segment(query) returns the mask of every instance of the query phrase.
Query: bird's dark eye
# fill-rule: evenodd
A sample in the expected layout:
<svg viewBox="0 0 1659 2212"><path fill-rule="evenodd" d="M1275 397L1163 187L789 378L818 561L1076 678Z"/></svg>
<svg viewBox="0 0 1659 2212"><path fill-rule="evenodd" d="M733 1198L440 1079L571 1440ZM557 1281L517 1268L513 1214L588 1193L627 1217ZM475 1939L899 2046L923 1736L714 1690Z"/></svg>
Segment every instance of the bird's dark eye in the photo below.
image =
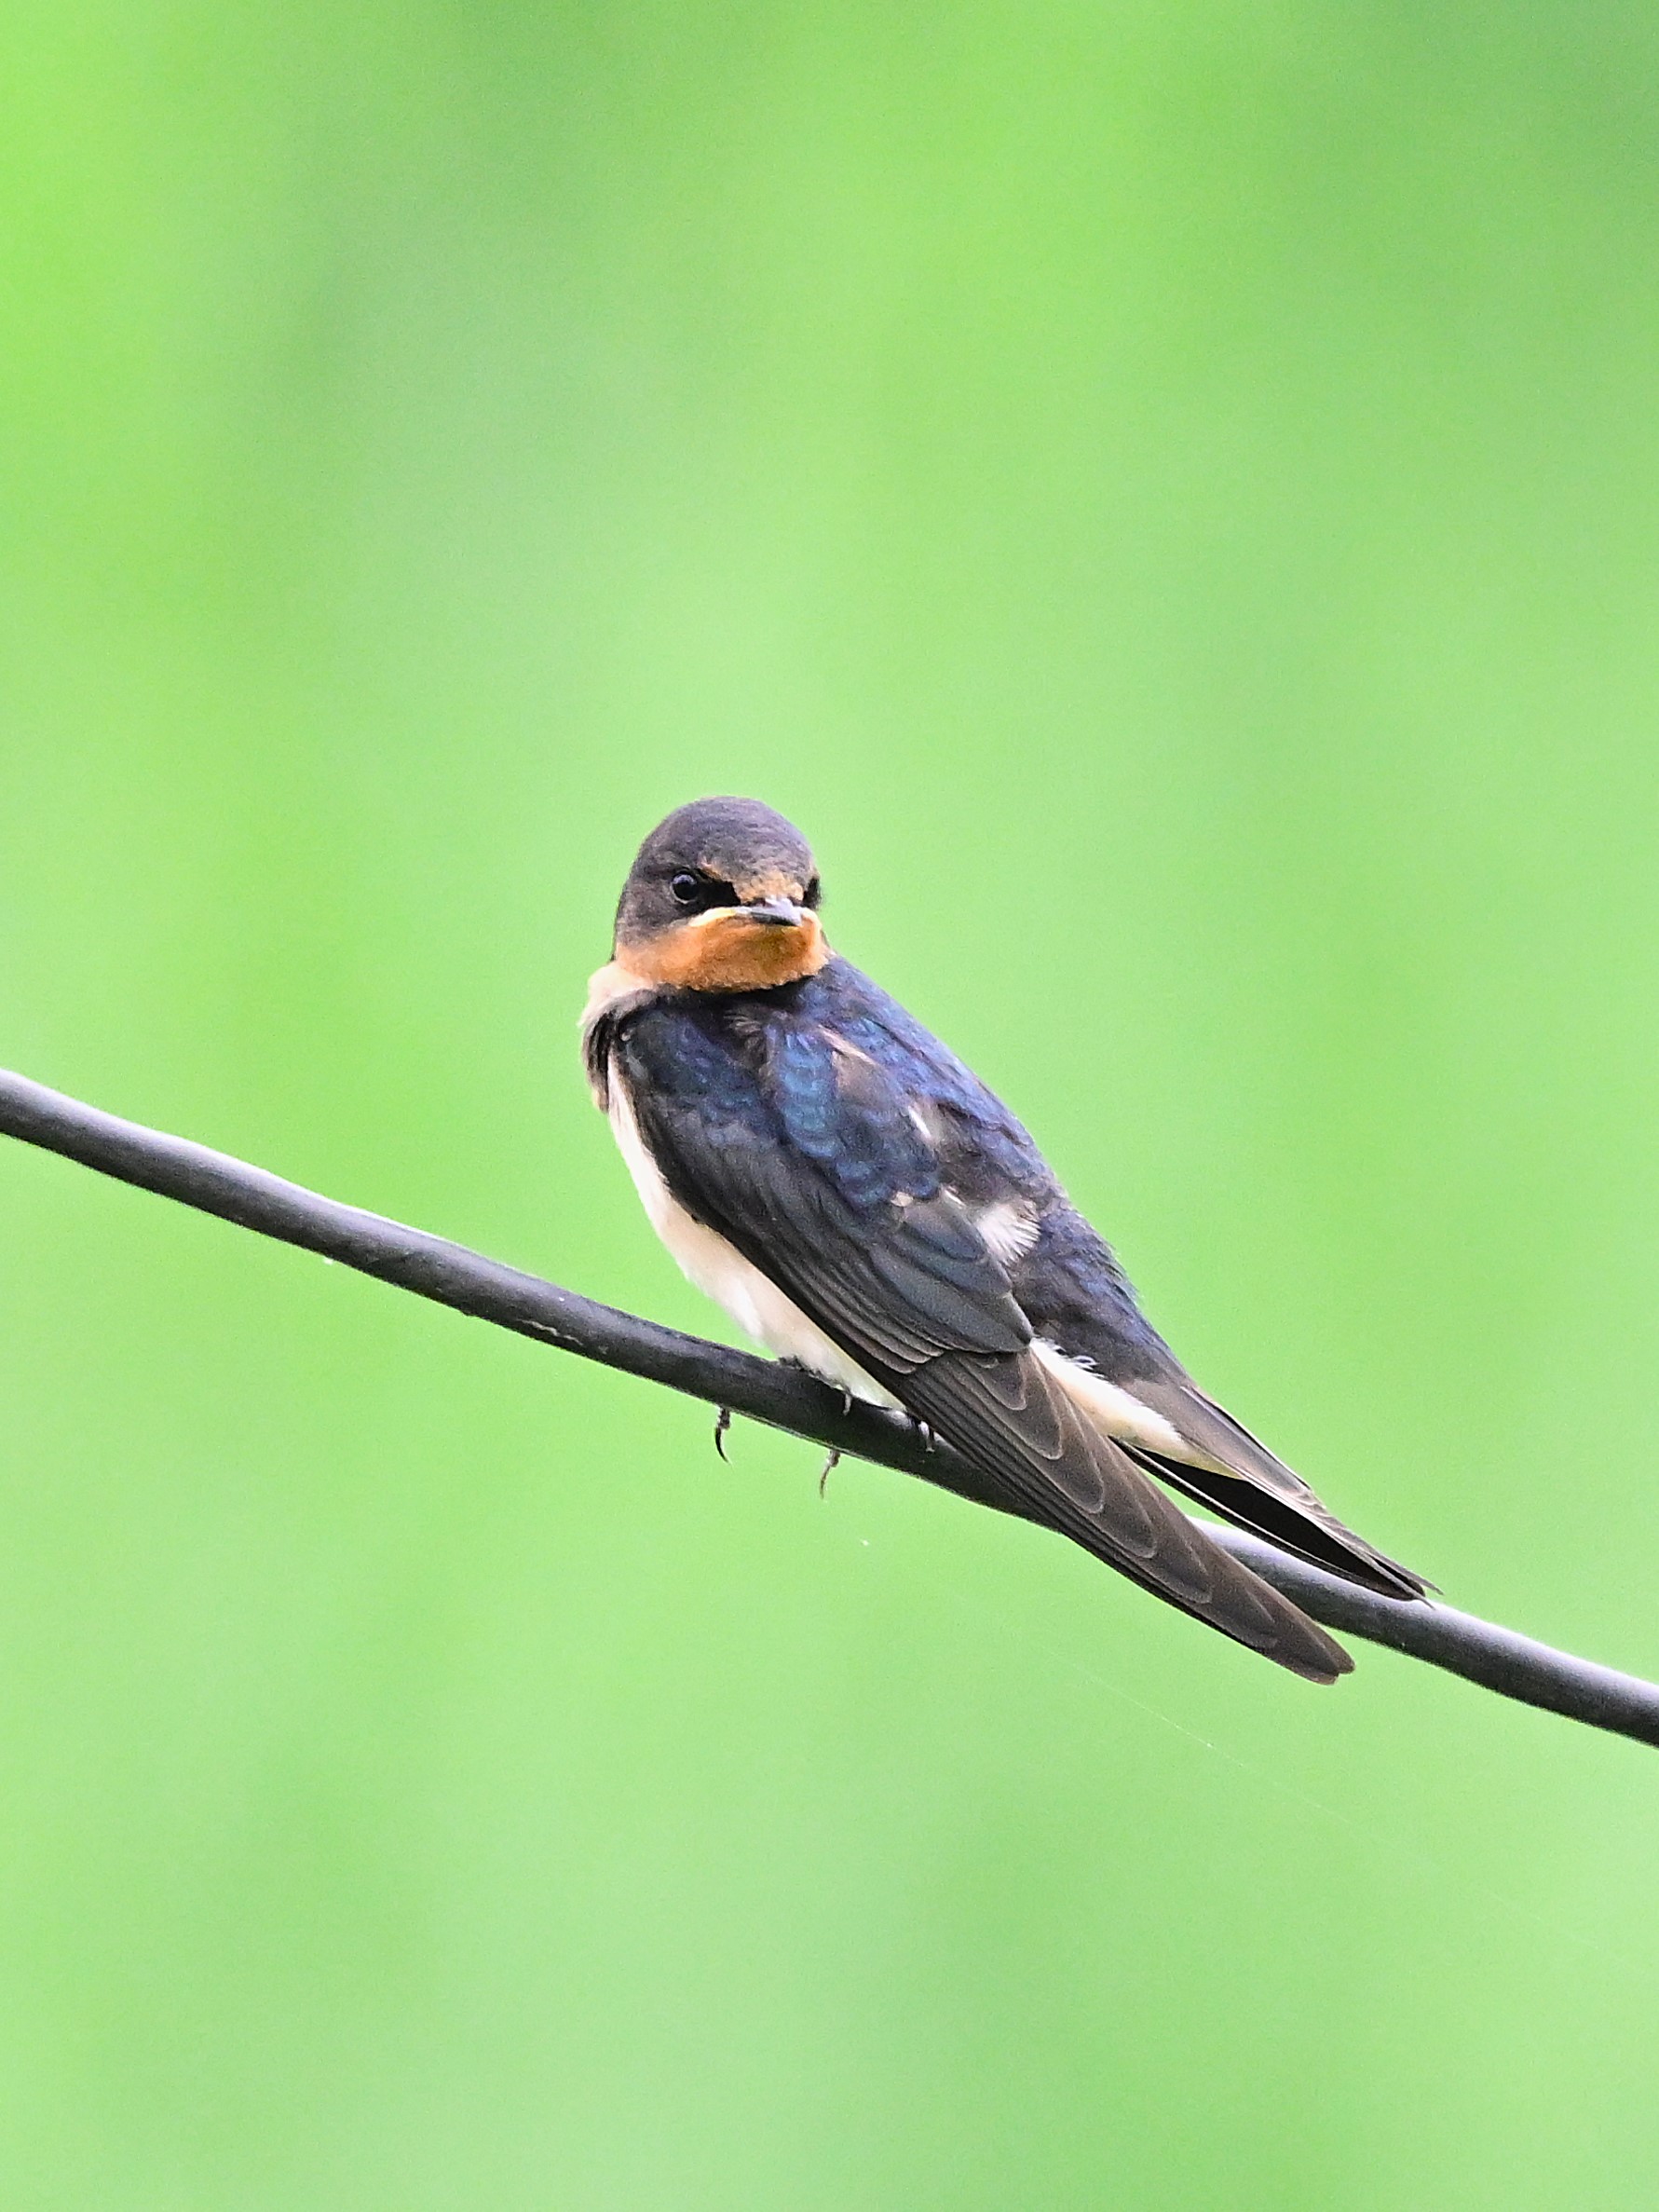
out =
<svg viewBox="0 0 1659 2212"><path fill-rule="evenodd" d="M809 909L817 909L821 903L822 890L820 878L815 873L806 887L803 902Z"/></svg>
<svg viewBox="0 0 1659 2212"><path fill-rule="evenodd" d="M730 882L716 878L701 869L684 869L675 872L669 878L669 890L677 906L688 913L704 912L718 908L737 906L741 903L735 889Z"/></svg>

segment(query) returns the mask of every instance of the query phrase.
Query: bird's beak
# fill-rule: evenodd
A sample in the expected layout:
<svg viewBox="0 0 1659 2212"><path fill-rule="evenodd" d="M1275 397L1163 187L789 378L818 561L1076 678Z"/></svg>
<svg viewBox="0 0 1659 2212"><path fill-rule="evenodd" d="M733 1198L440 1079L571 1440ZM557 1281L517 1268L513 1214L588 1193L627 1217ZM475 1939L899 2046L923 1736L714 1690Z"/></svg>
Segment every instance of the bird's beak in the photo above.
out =
<svg viewBox="0 0 1659 2212"><path fill-rule="evenodd" d="M749 919L767 924L792 927L799 926L805 919L806 911L798 903L786 897L774 895L766 897L747 904L742 910Z"/></svg>

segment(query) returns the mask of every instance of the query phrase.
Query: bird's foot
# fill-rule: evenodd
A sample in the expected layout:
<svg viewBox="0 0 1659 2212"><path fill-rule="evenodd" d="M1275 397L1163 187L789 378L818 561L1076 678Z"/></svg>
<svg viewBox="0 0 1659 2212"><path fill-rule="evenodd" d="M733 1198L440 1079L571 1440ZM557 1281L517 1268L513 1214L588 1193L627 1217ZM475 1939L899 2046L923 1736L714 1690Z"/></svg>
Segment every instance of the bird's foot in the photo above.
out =
<svg viewBox="0 0 1659 2212"><path fill-rule="evenodd" d="M714 1441L715 1450L724 1463L730 1464L724 1441L730 1428L733 1417L731 1410L726 1406L718 1409L714 1430Z"/></svg>
<svg viewBox="0 0 1659 2212"><path fill-rule="evenodd" d="M931 1454L937 1449L937 1440L930 1423L911 1415L911 1427L919 1439L926 1453Z"/></svg>
<svg viewBox="0 0 1659 2212"><path fill-rule="evenodd" d="M839 1447L831 1447L821 1471L818 1487L821 1498L825 1495L828 1478L840 1461L842 1454Z"/></svg>

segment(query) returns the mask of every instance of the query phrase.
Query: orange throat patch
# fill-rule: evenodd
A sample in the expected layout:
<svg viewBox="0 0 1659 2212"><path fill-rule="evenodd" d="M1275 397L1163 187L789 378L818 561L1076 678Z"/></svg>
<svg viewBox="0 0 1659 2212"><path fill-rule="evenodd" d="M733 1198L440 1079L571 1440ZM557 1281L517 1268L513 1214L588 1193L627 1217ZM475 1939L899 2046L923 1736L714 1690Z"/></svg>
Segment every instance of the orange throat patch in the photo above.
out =
<svg viewBox="0 0 1659 2212"><path fill-rule="evenodd" d="M659 985L700 991L729 992L774 988L816 974L829 959L829 950L816 914L807 911L799 923L787 925L754 919L741 909L722 908L678 924L660 936L619 948L618 961L634 975Z"/></svg>

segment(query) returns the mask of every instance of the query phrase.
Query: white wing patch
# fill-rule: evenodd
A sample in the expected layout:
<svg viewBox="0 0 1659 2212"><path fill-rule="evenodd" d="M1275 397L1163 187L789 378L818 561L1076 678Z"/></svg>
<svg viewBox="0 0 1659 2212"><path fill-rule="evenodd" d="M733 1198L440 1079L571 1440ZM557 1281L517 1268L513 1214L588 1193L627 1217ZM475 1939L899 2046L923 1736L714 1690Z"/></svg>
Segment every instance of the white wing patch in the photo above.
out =
<svg viewBox="0 0 1659 2212"><path fill-rule="evenodd" d="M1035 1208L1022 1200L999 1200L969 1211L969 1218L996 1260L1005 1268L1010 1267L1029 1249L1038 1234L1039 1222Z"/></svg>
<svg viewBox="0 0 1659 2212"><path fill-rule="evenodd" d="M781 1290L714 1230L697 1221L673 1198L641 1134L623 1082L613 1064L609 1083L609 1121L651 1224L687 1278L724 1309L749 1337L778 1356L792 1359L835 1387L867 1402L897 1410L899 1402L833 1342Z"/></svg>

